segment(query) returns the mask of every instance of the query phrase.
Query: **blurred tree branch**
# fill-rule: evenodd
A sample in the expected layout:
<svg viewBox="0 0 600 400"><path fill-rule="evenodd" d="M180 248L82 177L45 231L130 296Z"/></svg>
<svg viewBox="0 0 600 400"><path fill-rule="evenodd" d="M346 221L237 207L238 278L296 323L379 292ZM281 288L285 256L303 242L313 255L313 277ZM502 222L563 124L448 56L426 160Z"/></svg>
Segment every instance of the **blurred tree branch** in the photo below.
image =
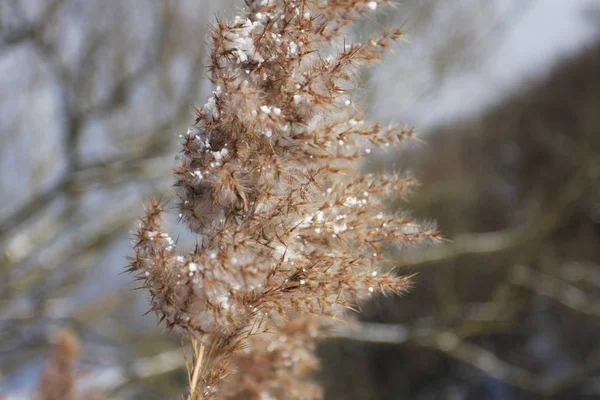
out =
<svg viewBox="0 0 600 400"><path fill-rule="evenodd" d="M573 372L559 379L535 375L525 369L502 360L492 352L482 347L467 341L465 336L455 333L461 331L461 326L449 329L433 324L427 327L416 326L411 328L401 324L370 323L362 322L356 327L343 327L336 330L331 337L337 339L344 339L368 343L393 345L410 344L434 349L448 356L469 364L494 378L513 386L518 387L528 392L547 397L555 396L588 379L590 373L600 368L600 350L596 350L589 355L580 367L576 368ZM490 317L474 332L470 327L468 336L486 335L490 333L489 322L501 322L502 331L506 329L506 321L495 321ZM492 332L497 329L492 328Z"/></svg>
<svg viewBox="0 0 600 400"><path fill-rule="evenodd" d="M494 232L474 233L465 233L457 235L447 244L432 246L426 251L419 249L410 249L399 253L389 268L418 267L427 264L438 263L468 255L492 255L496 253L509 252L526 246L532 241L539 241L554 231L557 225L562 221L569 218L574 209L570 205L585 195L589 187L600 180L600 165L596 159L586 156L585 161L573 177L550 206L546 206L546 210L532 222L525 225Z"/></svg>

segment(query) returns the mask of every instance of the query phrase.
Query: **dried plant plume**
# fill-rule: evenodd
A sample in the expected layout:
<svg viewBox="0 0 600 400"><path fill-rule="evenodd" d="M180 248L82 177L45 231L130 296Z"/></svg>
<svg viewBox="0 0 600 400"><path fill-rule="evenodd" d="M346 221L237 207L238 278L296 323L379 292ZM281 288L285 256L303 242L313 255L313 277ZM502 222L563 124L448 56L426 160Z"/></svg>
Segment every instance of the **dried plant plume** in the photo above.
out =
<svg viewBox="0 0 600 400"><path fill-rule="evenodd" d="M174 172L180 220L197 236L197 246L190 254L179 254L171 236L161 228L164 205L151 200L135 234L135 253L128 270L142 280L150 292L152 309L166 325L198 343L190 372L191 398L297 399L320 398L319 389L301 380L317 364L311 350L329 320L339 317L372 295L404 292L408 286L407 278L377 271L387 247L438 240L440 235L432 228L420 226L408 216L388 214L385 201L390 196L404 196L416 183L409 175L360 174L361 161L374 152L416 137L409 128L366 123L355 104L356 72L379 58L403 33L399 30L384 32L359 44L345 43L344 27L387 2L351 0L249 0L243 16L228 22L218 20L213 28L210 70L214 90L205 105L197 110L197 121L182 137L178 164Z"/></svg>

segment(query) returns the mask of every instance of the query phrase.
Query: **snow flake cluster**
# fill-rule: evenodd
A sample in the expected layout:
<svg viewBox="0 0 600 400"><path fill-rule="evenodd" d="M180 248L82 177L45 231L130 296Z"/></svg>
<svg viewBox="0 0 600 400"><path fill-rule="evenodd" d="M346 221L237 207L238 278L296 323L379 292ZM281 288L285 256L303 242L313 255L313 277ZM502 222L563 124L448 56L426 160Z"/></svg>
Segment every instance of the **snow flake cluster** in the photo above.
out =
<svg viewBox="0 0 600 400"><path fill-rule="evenodd" d="M244 63L250 61L259 62L259 63L265 60L257 50L252 36L252 32L261 25L260 21L251 21L249 18L242 22L241 17L237 16L233 27L225 34L225 49L233 52L237 59L237 63Z"/></svg>

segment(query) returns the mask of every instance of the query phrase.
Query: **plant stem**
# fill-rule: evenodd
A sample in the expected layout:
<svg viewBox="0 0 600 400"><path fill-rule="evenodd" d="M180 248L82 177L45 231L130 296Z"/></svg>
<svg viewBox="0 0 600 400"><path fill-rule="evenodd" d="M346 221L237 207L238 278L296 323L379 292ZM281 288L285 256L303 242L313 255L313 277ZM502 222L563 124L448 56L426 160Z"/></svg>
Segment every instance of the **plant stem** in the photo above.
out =
<svg viewBox="0 0 600 400"><path fill-rule="evenodd" d="M194 400L196 391L198 390L200 373L203 367L202 362L203 362L204 348L204 344L200 341L198 350L198 343L196 339L192 339L192 343L194 354L195 361L192 373L192 377L190 381L190 391L189 395L188 400Z"/></svg>

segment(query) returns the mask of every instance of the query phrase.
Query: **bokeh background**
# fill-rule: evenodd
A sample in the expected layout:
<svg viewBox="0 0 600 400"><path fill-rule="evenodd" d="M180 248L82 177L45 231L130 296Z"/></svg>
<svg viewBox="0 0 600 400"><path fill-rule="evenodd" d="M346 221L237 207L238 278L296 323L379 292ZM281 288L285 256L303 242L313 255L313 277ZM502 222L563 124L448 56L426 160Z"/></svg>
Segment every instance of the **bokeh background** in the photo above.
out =
<svg viewBox="0 0 600 400"><path fill-rule="evenodd" d="M596 0L403 0L390 10L381 8L352 30L357 42L375 29L401 25L408 39L361 77L360 99L369 119L413 125L427 144L417 143L374 157L364 169L385 167L411 171L422 185L408 201L399 199L389 206L408 209L424 220L435 220L449 242L433 247L401 250L392 254L401 273L417 273L413 293L404 298L380 298L364 306L359 330L343 331L319 345L322 367L316 378L326 387L326 399L600 399L600 3ZM171 170L179 136L193 120L193 104L202 104L210 88L207 81L208 25L216 16L230 17L240 12L241 0L1 0L0 5L0 389L0 399L30 399L47 354L61 329L68 328L78 334L82 345L80 387L101 387L114 399L178 399L186 382L179 338L166 334L153 315L144 315L148 300L122 272L131 253L129 235L147 197L173 198ZM181 231L180 241L191 240Z"/></svg>

